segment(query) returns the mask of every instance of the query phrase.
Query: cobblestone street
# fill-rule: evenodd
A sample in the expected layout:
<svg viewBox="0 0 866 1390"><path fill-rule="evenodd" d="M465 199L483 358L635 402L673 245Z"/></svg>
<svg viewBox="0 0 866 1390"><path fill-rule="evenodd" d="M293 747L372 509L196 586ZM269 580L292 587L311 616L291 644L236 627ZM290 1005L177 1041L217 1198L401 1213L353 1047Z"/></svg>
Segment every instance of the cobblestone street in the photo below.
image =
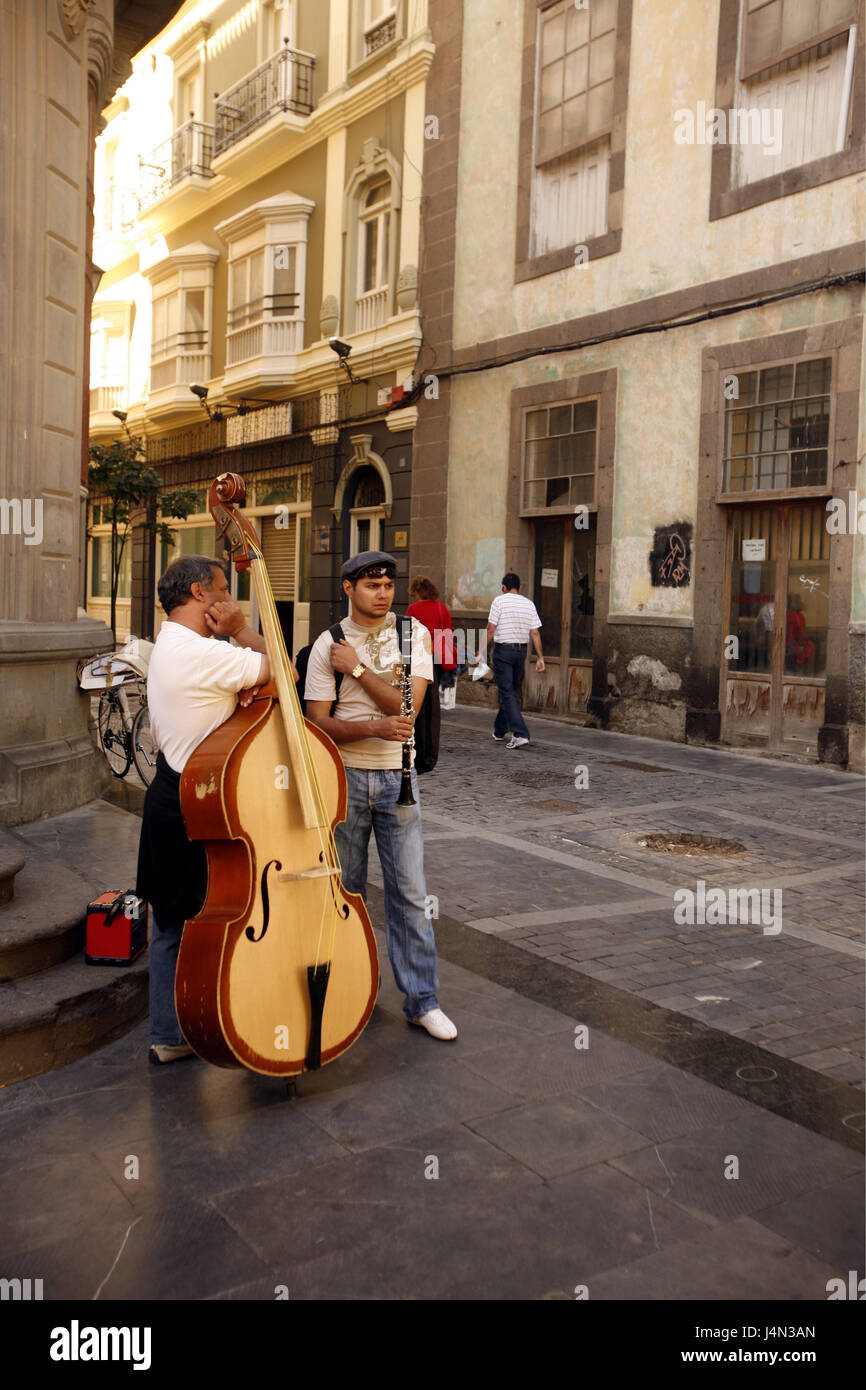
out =
<svg viewBox="0 0 866 1390"><path fill-rule="evenodd" d="M447 721L440 769L422 782L428 891L438 897L440 912L546 959L712 1025L835 1079L863 1086L864 796L862 778L831 770L588 730L530 716L533 739L529 747L511 752L491 740L492 717L486 712L460 707ZM673 894L700 881L725 888L781 890L782 930L774 935L751 923L676 925ZM638 846L640 836L662 831L740 841L746 851L725 859L658 853ZM575 771L585 766L587 787L575 789Z"/></svg>
<svg viewBox="0 0 866 1390"><path fill-rule="evenodd" d="M491 743L488 713L460 709L445 723L439 768L422 781L429 891L439 897L440 998L460 1029L456 1043L441 1044L406 1026L384 947L377 861L372 855L370 906L379 941L383 983L372 1021L354 1047L334 1064L300 1077L294 1100L279 1081L188 1060L167 1068L147 1067L147 1023L88 1057L0 1089L0 1262L7 1277L44 1280L45 1299L191 1300L358 1299L826 1300L832 1281L860 1268L863 1242L862 947L857 939L863 783L842 773L590 731L531 717L533 743L513 753ZM31 850L61 860L82 882L129 880L136 859L141 792L115 783L111 799L20 829ZM676 927L671 895L701 877L711 884L782 888L782 931L765 936L760 925ZM688 859L641 849L635 839L661 829L739 840L747 852L730 860ZM27 1004L27 980L2 986L13 1006ZM573 785L580 764L589 772L585 789Z"/></svg>

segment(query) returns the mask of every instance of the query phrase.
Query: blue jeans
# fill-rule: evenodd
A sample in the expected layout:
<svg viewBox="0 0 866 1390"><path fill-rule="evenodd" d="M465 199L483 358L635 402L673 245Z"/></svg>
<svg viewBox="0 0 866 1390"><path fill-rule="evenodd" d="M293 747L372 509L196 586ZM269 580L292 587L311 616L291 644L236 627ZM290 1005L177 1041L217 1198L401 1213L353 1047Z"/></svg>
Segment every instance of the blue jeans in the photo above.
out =
<svg viewBox="0 0 866 1390"><path fill-rule="evenodd" d="M335 827L335 840L342 867L342 880L346 890L366 896L369 837L373 830L384 878L387 947L396 983L405 996L403 1009L407 1019L413 1020L438 1007L437 953L432 923L425 914L426 892L423 863L423 840L417 775L413 767L411 778L416 805L399 806L397 802L401 781L401 770L369 770L346 767L348 792L346 820Z"/></svg>
<svg viewBox="0 0 866 1390"><path fill-rule="evenodd" d="M184 924L161 926L151 912L151 936L149 948L150 979L149 983L151 1044L179 1045L184 1042L176 1013L174 997L175 973L177 958Z"/></svg>
<svg viewBox="0 0 866 1390"><path fill-rule="evenodd" d="M501 739L510 730L513 735L529 739L530 735L519 705L519 693L523 682L526 653L526 644L494 643L493 652L493 670L499 692L500 703L494 726L494 734Z"/></svg>

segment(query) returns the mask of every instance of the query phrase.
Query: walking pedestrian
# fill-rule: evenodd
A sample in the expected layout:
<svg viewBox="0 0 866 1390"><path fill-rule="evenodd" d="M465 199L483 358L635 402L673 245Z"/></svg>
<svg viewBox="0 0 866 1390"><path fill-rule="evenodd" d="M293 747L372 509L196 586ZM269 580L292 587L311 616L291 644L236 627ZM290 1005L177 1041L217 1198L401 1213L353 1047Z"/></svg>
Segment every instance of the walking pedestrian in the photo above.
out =
<svg viewBox="0 0 866 1390"><path fill-rule="evenodd" d="M528 639L531 638L537 657L535 671L541 674L545 669L539 632L542 624L533 602L519 593L520 579L515 572L507 572L502 579L502 593L492 601L479 661L484 660L487 644L493 641L493 669L499 692L499 705L492 736L495 742L503 742L509 732L511 736L506 746L511 750L529 744L530 734L520 707L519 698L523 681Z"/></svg>
<svg viewBox="0 0 866 1390"><path fill-rule="evenodd" d="M414 600L407 609L407 616L414 617L426 627L432 635L434 683L442 691L451 690L455 686L457 661L454 645L452 617L447 607L440 599L439 590L427 576L419 575L412 582L409 593Z"/></svg>
<svg viewBox="0 0 866 1390"><path fill-rule="evenodd" d="M402 712L401 682L395 678L402 659L396 616L391 609L396 571L395 558L383 552L367 551L348 559L341 568L342 589L349 599L350 614L340 621L345 640L335 643L327 631L314 642L308 661L305 693L307 717L334 740L344 760L348 792L346 818L334 831L345 890L366 896L369 838L373 831L384 878L387 947L397 985L405 997L403 1008L407 1020L424 1028L432 1037L447 1041L457 1037L457 1028L439 1007L436 946L425 885L421 815L416 768L411 767L412 804L398 804L402 774L402 745L411 738L413 724L434 674L430 634L416 618L410 618L413 719ZM335 671L343 673L338 693Z"/></svg>

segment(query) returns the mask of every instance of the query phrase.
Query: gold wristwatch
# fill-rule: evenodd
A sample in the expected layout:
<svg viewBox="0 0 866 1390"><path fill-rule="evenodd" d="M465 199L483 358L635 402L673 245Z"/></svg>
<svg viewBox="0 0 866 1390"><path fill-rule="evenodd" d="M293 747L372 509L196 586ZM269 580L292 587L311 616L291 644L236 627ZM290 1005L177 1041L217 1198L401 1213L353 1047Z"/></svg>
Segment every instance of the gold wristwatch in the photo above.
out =
<svg viewBox="0 0 866 1390"><path fill-rule="evenodd" d="M364 664L359 662L352 670L351 673L352 677L359 680L363 674L368 668Z"/></svg>

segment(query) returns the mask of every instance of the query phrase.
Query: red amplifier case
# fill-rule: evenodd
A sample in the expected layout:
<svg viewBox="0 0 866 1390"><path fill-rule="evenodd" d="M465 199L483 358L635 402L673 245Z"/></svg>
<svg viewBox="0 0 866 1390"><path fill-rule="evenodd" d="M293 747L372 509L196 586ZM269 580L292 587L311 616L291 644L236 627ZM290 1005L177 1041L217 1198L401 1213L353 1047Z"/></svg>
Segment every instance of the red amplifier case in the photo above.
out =
<svg viewBox="0 0 866 1390"><path fill-rule="evenodd" d="M131 964L144 950L147 944L147 932L148 912L147 903L132 892L121 893L108 891L102 894L87 906L85 957L86 963L118 966Z"/></svg>

